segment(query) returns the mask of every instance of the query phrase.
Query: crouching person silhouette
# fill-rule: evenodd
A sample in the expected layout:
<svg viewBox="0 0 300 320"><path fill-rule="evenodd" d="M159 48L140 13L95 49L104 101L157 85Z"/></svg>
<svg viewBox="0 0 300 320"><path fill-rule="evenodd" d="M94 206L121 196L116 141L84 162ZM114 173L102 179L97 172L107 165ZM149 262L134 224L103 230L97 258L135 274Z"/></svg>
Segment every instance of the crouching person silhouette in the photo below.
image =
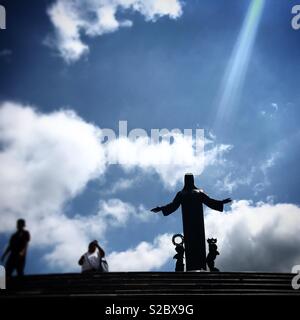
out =
<svg viewBox="0 0 300 320"><path fill-rule="evenodd" d="M184 178L184 186L182 190L178 192L173 201L165 206L153 208L151 212L158 212L162 211L163 215L165 216L169 215L175 211L181 206L182 208L182 214L185 246L186 271L206 270L206 244L203 211L203 204L204 204L211 208L222 212L224 204L231 202L230 198L222 200L215 200L210 198L201 190L196 187L194 183L194 176L191 174L186 174Z"/></svg>
<svg viewBox="0 0 300 320"><path fill-rule="evenodd" d="M81 267L82 271L82 273L103 272L108 272L108 265L105 259L105 253L103 249L99 245L97 240L95 240L90 243L88 247L88 251L83 255L81 257L78 262L78 263Z"/></svg>

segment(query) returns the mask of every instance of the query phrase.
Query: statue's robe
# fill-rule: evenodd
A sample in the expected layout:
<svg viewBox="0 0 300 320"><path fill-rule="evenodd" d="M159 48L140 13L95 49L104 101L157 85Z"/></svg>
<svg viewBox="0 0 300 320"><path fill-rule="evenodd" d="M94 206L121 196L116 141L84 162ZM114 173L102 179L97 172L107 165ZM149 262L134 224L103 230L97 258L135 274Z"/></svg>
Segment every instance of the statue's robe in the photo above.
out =
<svg viewBox="0 0 300 320"><path fill-rule="evenodd" d="M162 207L163 216L169 215L178 209L181 204L182 210L182 214L184 237L186 264L186 270L188 271L204 269L206 270L206 243L203 210L203 203L214 210L223 211L223 202L221 201L212 199L198 189L188 190L184 190L178 192L173 201L170 203Z"/></svg>

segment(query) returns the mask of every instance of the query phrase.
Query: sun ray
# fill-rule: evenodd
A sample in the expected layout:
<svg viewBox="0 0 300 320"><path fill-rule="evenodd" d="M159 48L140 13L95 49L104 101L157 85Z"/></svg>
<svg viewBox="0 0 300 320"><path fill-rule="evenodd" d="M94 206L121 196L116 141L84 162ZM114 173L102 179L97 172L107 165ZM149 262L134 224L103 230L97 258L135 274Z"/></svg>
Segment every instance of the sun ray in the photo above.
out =
<svg viewBox="0 0 300 320"><path fill-rule="evenodd" d="M229 61L228 66L223 79L219 98L217 104L218 108L216 118L215 129L217 130L230 119L239 100L243 86L251 55L254 46L255 40L265 4L265 0L252 0L250 4L241 30Z"/></svg>

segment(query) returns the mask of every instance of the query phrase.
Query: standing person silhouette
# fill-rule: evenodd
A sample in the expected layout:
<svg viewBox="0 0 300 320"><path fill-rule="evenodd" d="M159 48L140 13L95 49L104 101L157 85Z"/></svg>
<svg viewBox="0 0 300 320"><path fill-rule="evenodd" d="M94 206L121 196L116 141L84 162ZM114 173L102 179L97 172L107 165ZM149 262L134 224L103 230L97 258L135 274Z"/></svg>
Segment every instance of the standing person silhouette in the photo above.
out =
<svg viewBox="0 0 300 320"><path fill-rule="evenodd" d="M222 212L224 204L233 201L229 198L222 200L215 200L210 198L201 190L196 187L194 183L194 175L189 173L184 176L184 186L182 190L178 192L172 202L164 206L151 209L152 212L158 212L162 211L163 215L165 216L169 215L178 209L181 204L182 210L182 214L186 262L186 270L189 271L202 270L200 269L206 270L206 245L203 210L203 203L212 209Z"/></svg>
<svg viewBox="0 0 300 320"><path fill-rule="evenodd" d="M30 239L30 234L25 228L25 224L26 224L24 219L18 219L17 222L17 231L11 236L9 244L7 248L3 254L1 260L3 261L8 254L10 254L6 262L6 272L7 278L10 278L14 270L16 270L18 276L23 276L25 267L27 250Z"/></svg>

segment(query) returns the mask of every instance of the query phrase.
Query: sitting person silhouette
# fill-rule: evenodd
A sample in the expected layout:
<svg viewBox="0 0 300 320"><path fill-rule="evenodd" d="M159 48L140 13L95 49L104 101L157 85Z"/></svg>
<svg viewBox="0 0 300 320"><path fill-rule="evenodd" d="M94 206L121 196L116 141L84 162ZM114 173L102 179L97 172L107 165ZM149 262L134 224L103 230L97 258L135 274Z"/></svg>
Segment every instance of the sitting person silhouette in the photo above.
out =
<svg viewBox="0 0 300 320"><path fill-rule="evenodd" d="M2 255L1 260L4 261L6 256L9 254L9 256L6 262L6 273L8 280L11 276L15 269L18 276L24 276L24 270L26 262L26 256L27 252L28 244L30 240L30 234L25 228L26 223L24 219L18 219L17 222L17 231L11 236L8 247Z"/></svg>
<svg viewBox="0 0 300 320"><path fill-rule="evenodd" d="M105 265L103 269L103 264L107 264L105 260L104 261L105 254L104 250L99 245L97 240L95 240L90 243L88 247L88 251L83 255L81 257L78 262L78 263L81 267L82 273L99 272L104 272L109 270L105 270Z"/></svg>
<svg viewBox="0 0 300 320"><path fill-rule="evenodd" d="M219 251L218 253L216 242L217 244L217 239L211 238L212 239L207 239L207 241L209 245L209 252L206 259L208 267L209 267L210 271L214 271L217 272L220 270L215 267L215 260L217 255L219 255Z"/></svg>

